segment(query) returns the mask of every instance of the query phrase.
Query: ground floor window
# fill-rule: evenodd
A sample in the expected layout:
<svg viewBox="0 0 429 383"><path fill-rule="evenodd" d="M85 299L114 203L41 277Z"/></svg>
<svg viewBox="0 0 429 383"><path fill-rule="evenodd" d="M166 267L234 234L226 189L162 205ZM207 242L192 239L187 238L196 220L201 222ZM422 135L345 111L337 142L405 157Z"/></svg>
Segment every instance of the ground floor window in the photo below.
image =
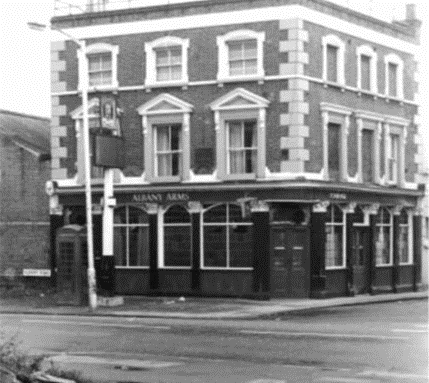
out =
<svg viewBox="0 0 429 383"><path fill-rule="evenodd" d="M392 265L392 222L393 218L390 212L387 208L381 208L378 213L376 220L376 266L383 266Z"/></svg>
<svg viewBox="0 0 429 383"><path fill-rule="evenodd" d="M325 225L326 242L325 245L325 265L326 269L345 268L345 245L346 235L345 231L346 227L345 222L345 215L339 207L335 205L331 205L328 210L329 218Z"/></svg>
<svg viewBox="0 0 429 383"><path fill-rule="evenodd" d="M411 255L412 253L410 247L410 216L407 210L402 210L399 220L399 236L398 240L399 244L398 243L399 251L399 264L412 264L412 259Z"/></svg>
<svg viewBox="0 0 429 383"><path fill-rule="evenodd" d="M164 266L169 267L191 267L192 241L191 219L190 215L184 206L176 205L172 205L164 214Z"/></svg>
<svg viewBox="0 0 429 383"><path fill-rule="evenodd" d="M142 209L131 206L123 206L115 209L114 216L114 253L116 262L116 266L132 267L149 266L149 229L148 216Z"/></svg>
<svg viewBox="0 0 429 383"><path fill-rule="evenodd" d="M243 217L240 205L234 204L223 204L219 205L207 206L203 214L202 227L202 263L203 267L222 268L251 268L253 264L252 256L253 252L253 225L249 218Z"/></svg>

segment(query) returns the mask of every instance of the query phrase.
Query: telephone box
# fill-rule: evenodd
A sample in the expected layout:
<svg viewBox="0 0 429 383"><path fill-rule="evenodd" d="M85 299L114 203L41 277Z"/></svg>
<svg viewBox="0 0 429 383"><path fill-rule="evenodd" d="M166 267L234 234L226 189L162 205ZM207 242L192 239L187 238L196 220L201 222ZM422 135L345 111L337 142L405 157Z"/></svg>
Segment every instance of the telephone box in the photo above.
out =
<svg viewBox="0 0 429 383"><path fill-rule="evenodd" d="M75 225L67 225L58 229L56 243L57 267L57 303L69 305L84 305L88 304L88 289L87 270L88 266L87 247L87 238L85 226Z"/></svg>

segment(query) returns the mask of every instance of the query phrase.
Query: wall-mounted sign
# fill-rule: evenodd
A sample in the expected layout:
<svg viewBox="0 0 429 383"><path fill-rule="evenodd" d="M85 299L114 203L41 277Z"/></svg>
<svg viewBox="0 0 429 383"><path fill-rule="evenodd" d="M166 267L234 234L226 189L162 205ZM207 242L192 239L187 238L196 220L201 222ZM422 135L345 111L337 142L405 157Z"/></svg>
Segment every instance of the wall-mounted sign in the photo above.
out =
<svg viewBox="0 0 429 383"><path fill-rule="evenodd" d="M23 276L34 277L51 277L51 270L49 269L23 269Z"/></svg>
<svg viewBox="0 0 429 383"><path fill-rule="evenodd" d="M329 196L330 199L333 200L347 200L347 195L343 193L330 193Z"/></svg>
<svg viewBox="0 0 429 383"><path fill-rule="evenodd" d="M182 202L186 202L190 200L189 193L172 192L170 193L143 193L135 194L131 197L133 202L148 203L159 203Z"/></svg>

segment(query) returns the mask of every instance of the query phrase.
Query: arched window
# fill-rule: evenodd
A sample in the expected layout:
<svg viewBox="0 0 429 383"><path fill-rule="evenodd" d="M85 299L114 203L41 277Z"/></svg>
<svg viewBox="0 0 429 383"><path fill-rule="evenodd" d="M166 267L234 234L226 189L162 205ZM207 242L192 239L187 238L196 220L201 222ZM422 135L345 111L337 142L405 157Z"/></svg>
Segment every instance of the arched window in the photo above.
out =
<svg viewBox="0 0 429 383"><path fill-rule="evenodd" d="M222 268L226 269L243 268L251 268L253 263L252 259L253 235L253 225L249 218L243 218L240 205L236 204L227 204L215 205L207 208L203 215L202 246L203 267L208 268Z"/></svg>
<svg viewBox="0 0 429 383"><path fill-rule="evenodd" d="M149 267L149 231L148 214L141 209L133 206L127 206L116 207L114 214L114 253L116 261L116 266L121 267Z"/></svg>
<svg viewBox="0 0 429 383"><path fill-rule="evenodd" d="M164 254L162 267L191 267L192 263L192 234L191 219L190 215L184 206L178 205L171 205L164 214L164 237Z"/></svg>
<svg viewBox="0 0 429 383"><path fill-rule="evenodd" d="M325 269L331 269L344 268L346 265L345 259L346 239L346 233L345 214L337 205L331 205L328 210L328 219L325 225L326 240L325 247Z"/></svg>
<svg viewBox="0 0 429 383"><path fill-rule="evenodd" d="M392 249L393 235L392 230L393 218L391 212L386 208L384 207L379 209L376 221L376 266L391 266L393 257L392 254Z"/></svg>

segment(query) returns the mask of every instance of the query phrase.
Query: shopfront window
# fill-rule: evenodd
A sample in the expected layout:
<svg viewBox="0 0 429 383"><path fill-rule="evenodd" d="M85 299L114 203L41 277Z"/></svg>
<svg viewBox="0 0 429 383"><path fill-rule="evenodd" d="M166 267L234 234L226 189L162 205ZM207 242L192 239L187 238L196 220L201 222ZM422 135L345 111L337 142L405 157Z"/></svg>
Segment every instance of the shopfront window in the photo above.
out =
<svg viewBox="0 0 429 383"><path fill-rule="evenodd" d="M392 220L392 216L387 208L381 208L377 216L376 231L376 266L388 266L392 265Z"/></svg>
<svg viewBox="0 0 429 383"><path fill-rule="evenodd" d="M345 245L346 235L345 231L346 227L345 222L345 215L339 207L335 205L331 205L328 210L329 218L325 225L326 242L325 247L325 265L326 269L345 268Z"/></svg>
<svg viewBox="0 0 429 383"><path fill-rule="evenodd" d="M203 215L203 228L202 232L203 254L203 266L207 268L252 268L253 225L249 218L243 218L240 205L234 204L223 204L221 205L208 206Z"/></svg>
<svg viewBox="0 0 429 383"><path fill-rule="evenodd" d="M149 232L148 215L142 209L132 206L123 206L115 209L114 218L114 253L116 262L116 266L123 267L149 267Z"/></svg>
<svg viewBox="0 0 429 383"><path fill-rule="evenodd" d="M185 207L178 205L173 205L164 213L164 267L191 267L192 242L191 218Z"/></svg>
<svg viewBox="0 0 429 383"><path fill-rule="evenodd" d="M409 214L407 210L402 210L399 220L399 245L398 243L399 251L399 264L412 264L413 260L412 259L412 253L410 247L410 218Z"/></svg>

